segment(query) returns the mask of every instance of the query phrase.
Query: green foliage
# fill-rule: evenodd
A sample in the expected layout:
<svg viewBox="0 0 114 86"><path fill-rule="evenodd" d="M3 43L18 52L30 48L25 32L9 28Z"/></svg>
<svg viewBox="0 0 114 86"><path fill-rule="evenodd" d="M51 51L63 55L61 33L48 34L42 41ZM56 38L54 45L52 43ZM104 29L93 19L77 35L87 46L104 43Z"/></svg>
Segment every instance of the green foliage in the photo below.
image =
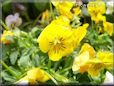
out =
<svg viewBox="0 0 114 86"><path fill-rule="evenodd" d="M10 61L13 66L15 64L18 57L19 53L18 51L15 51L11 53L10 56Z"/></svg>
<svg viewBox="0 0 114 86"><path fill-rule="evenodd" d="M86 83L94 85L95 84L102 84L105 78L105 70L103 70L98 78L93 78L86 72L82 74L78 72L74 73L72 70L72 66L74 59L78 54L81 47L84 43L88 43L93 46L96 51L103 50L112 51L113 53L113 48L114 34L110 37L106 32L102 33L99 32L97 26L94 25L94 23L90 24L88 31L85 37L81 42L80 46L78 46L76 50L72 53L70 55L66 56L59 61L58 62L54 62L50 61L47 53L43 53L39 48L39 46L37 42L37 39L41 32L52 19L51 18L47 21L46 22L45 20L46 24L40 22L42 12L47 9L49 9L49 0L45 0L47 1L45 3L41 2L35 3L25 3L23 5L26 9L26 11L20 12L21 17L22 15L23 20L23 24L19 27L17 29L17 27L13 30L14 34L14 36L13 37L7 36L6 39L11 41L12 43L8 45L4 44L2 44L2 48L0 52L0 55L2 55L2 61L0 62L3 65L1 75L3 82L1 83L6 84L11 84L17 81L26 75L27 71L32 68L35 67L39 67L45 70L50 77L52 79L45 83L55 85L61 84L59 85L66 84L86 84ZM75 28L76 28L82 24L88 22L90 23L91 21L88 13L86 8L84 7L82 7L82 19L78 17L74 17L74 18L71 23L72 27ZM3 19L5 22L5 16L14 12L11 10L11 0L4 0L3 3ZM112 19L113 19L113 15L105 15L107 16L107 20L111 22L114 22ZM58 15L58 14L55 9L53 12L54 15ZM114 74L114 71L109 71ZM80 21L84 21L85 22L80 22ZM36 2L38 1L36 0L35 0ZM26 0L22 0L24 1Z"/></svg>

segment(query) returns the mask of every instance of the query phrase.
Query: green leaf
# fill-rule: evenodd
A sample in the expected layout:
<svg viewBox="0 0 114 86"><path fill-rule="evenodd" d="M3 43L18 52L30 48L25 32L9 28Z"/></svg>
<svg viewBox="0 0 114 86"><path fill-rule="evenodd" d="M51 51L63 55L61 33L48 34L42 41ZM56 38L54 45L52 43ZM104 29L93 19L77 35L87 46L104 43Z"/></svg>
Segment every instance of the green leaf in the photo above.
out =
<svg viewBox="0 0 114 86"><path fill-rule="evenodd" d="M65 68L71 66L73 62L73 58L71 57L69 57L65 59L65 65L64 66Z"/></svg>
<svg viewBox="0 0 114 86"><path fill-rule="evenodd" d="M37 27L34 27L31 31L31 35L34 37L39 37L37 36L41 33L42 29Z"/></svg>
<svg viewBox="0 0 114 86"><path fill-rule="evenodd" d="M14 65L17 59L19 52L17 51L15 51L11 53L10 56L10 61L12 65Z"/></svg>
<svg viewBox="0 0 114 86"><path fill-rule="evenodd" d="M14 40L12 36L6 36L6 39L12 42L14 42Z"/></svg>
<svg viewBox="0 0 114 86"><path fill-rule="evenodd" d="M37 11L43 11L47 6L47 2L50 0L46 0L45 3L43 2L34 3L35 7L39 10ZM34 0L36 1L38 0Z"/></svg>
<svg viewBox="0 0 114 86"><path fill-rule="evenodd" d="M8 74L7 72L3 71L2 70L1 74L4 80L11 82L15 82L15 81L14 77Z"/></svg>
<svg viewBox="0 0 114 86"><path fill-rule="evenodd" d="M35 55L33 59L33 63L35 66L39 66L39 60L40 62L39 57L39 55Z"/></svg>
<svg viewBox="0 0 114 86"><path fill-rule="evenodd" d="M87 72L86 72L82 74L78 73L80 74L77 74L77 78L79 78L77 80L81 83L88 83L89 85L90 80L88 76Z"/></svg>
<svg viewBox="0 0 114 86"><path fill-rule="evenodd" d="M70 80L67 78L59 74L52 70L50 70L51 73L55 79L61 82L65 83L69 83Z"/></svg>
<svg viewBox="0 0 114 86"><path fill-rule="evenodd" d="M21 67L29 67L30 64L29 59L30 61L29 55L25 55L27 56L21 56L21 57L18 62L18 65Z"/></svg>

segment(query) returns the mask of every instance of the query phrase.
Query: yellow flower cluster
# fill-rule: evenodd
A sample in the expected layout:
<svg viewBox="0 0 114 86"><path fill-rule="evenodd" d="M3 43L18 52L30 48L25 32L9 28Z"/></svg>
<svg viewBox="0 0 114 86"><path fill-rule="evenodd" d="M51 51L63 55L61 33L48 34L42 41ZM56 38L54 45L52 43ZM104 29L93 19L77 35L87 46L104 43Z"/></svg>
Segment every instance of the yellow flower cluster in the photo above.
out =
<svg viewBox="0 0 114 86"><path fill-rule="evenodd" d="M73 7L75 3L74 1L70 0L64 0L66 1L62 0L56 0L51 2L53 3L53 4L59 12L60 14L65 16L69 18L70 19L72 19L74 15L77 16L82 13L81 12L80 6L74 7ZM70 11L73 9L73 12Z"/></svg>
<svg viewBox="0 0 114 86"><path fill-rule="evenodd" d="M89 2L87 6L88 8L88 10L91 16L92 20L93 20L97 23L100 21L105 19L105 17L101 18L101 15L105 13L106 12L105 3L102 1L93 1Z"/></svg>
<svg viewBox="0 0 114 86"><path fill-rule="evenodd" d="M88 3L88 10L91 16L91 20L92 18L93 22L94 20L97 25L98 23L103 22L103 27L105 32L106 31L111 37L113 33L113 24L111 23L106 21L106 17L102 15L105 13L106 13L106 9L105 2L101 0L102 1L96 0L96 1L92 1ZM101 28L100 27L100 29L101 29ZM102 30L101 31L102 33Z"/></svg>
<svg viewBox="0 0 114 86"><path fill-rule="evenodd" d="M20 83L22 81L27 81L31 84L36 84L38 82L45 82L49 80L50 79L46 73L45 72L45 71L39 68L32 68L32 69L28 71L26 76L19 80L17 83Z"/></svg>
<svg viewBox="0 0 114 86"><path fill-rule="evenodd" d="M69 19L65 16L61 15L63 16L59 16L58 19L52 21L42 32L38 38L38 40L37 40L39 44L40 49L45 53L48 52L49 58L53 61L57 61L61 59L62 57L67 55L71 53L72 51L73 53L74 48L78 47L77 46L84 37L85 36L87 31L86 29L88 26L88 24L84 24L84 25L79 27L75 29L73 29L71 28Z"/></svg>
<svg viewBox="0 0 114 86"><path fill-rule="evenodd" d="M84 25L77 27L79 28L72 28L70 24L70 20L72 19L73 15L78 15L81 13L80 8L80 7L73 8L74 4L74 2L65 1L65 2L57 0L56 2L53 2L53 4L60 13L61 14L58 18L54 20L43 30L38 38L37 42L39 43L39 46L42 52L47 53L51 61L59 61L62 57L66 56L74 51L75 48L79 45L81 41L85 36L87 32L87 27L90 25L86 24L82 24ZM79 54L75 59L72 68L73 71L80 71L81 73L88 72L92 77L97 76L98 76L101 70L105 68L110 69L112 68L113 61L112 63L113 55L113 53L108 51L100 51L96 52L92 46L86 43L82 46L82 47L79 53ZM90 2L89 2L88 6L88 10L91 16L91 18L94 22L95 20L95 24L102 22L104 30L107 31L110 36L112 35L113 31L113 25L110 23L106 21L106 17L102 15L106 12L105 3L102 1L96 1L98 0ZM74 14L71 12L71 8L73 12L74 10Z"/></svg>
<svg viewBox="0 0 114 86"><path fill-rule="evenodd" d="M113 53L112 53L108 51L98 51L96 54L94 48L88 44L86 43L82 46L79 56L75 57L75 58L72 68L73 71L80 71L82 73L87 72L93 77L94 77L98 76L101 70L105 68L110 69L114 68L113 67L113 55L114 57Z"/></svg>
<svg viewBox="0 0 114 86"><path fill-rule="evenodd" d="M7 37L12 36L13 36L13 32L11 31L7 31L5 29L1 37L1 42L4 44L10 44L11 42L11 40L8 40Z"/></svg>

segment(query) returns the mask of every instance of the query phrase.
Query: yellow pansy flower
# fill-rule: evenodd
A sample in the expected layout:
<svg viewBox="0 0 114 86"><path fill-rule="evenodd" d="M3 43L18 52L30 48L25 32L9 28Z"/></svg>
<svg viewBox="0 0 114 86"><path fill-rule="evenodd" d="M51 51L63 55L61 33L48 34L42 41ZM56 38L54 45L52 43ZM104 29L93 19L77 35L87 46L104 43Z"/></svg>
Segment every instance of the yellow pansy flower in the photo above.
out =
<svg viewBox="0 0 114 86"><path fill-rule="evenodd" d="M92 20L96 21L94 20L96 20L98 15L100 14L104 14L106 11L106 7L104 2L102 1L92 1L90 2L89 2L87 6L88 8L88 12L90 13Z"/></svg>
<svg viewBox="0 0 114 86"><path fill-rule="evenodd" d="M88 51L91 59L92 58L95 56L95 51L93 47L87 43L86 44L85 42L81 48L80 52L78 53L82 53Z"/></svg>
<svg viewBox="0 0 114 86"><path fill-rule="evenodd" d="M106 51L99 51L97 54L97 58L103 61L106 66L106 67L110 69L110 67L114 66L113 65L113 60L114 54L112 52Z"/></svg>
<svg viewBox="0 0 114 86"><path fill-rule="evenodd" d="M99 14L103 14L107 11L106 10L105 6L106 8L105 3L106 2L101 1L93 1L89 2L87 6L88 6L88 10L90 14L91 15L95 16L95 15Z"/></svg>
<svg viewBox="0 0 114 86"><path fill-rule="evenodd" d="M47 53L48 51L48 54L49 58L53 61L57 61L61 59L62 57L67 55L71 53L72 52L75 47L76 49L76 47L84 37L87 31L86 29L88 25L89 24L84 24L84 25L79 27L79 28L72 30L72 29L69 24L70 23L68 19L66 17L62 16L61 16L57 19L52 21L42 32L38 38L38 40L37 40L39 44L39 46L42 51L42 52ZM80 35L77 33L81 33Z"/></svg>
<svg viewBox="0 0 114 86"><path fill-rule="evenodd" d="M71 43L72 43L72 32L70 27L67 27L61 24L59 24L53 23L53 20L52 23L48 25L42 32L38 38L38 41L40 49L45 53L48 52L49 58L54 61L57 61L61 59L63 57L61 56L65 56L67 55L73 51L73 47ZM55 20L54 21L55 23Z"/></svg>
<svg viewBox="0 0 114 86"><path fill-rule="evenodd" d="M95 56L95 52L93 48L89 44L85 43L82 47L78 56L76 56L73 63L72 69L75 73L75 71L79 71L81 73L88 72L88 74L89 74L93 77L98 77L98 74L99 76L101 70L105 68L110 69L114 68L113 67L113 60L114 54L112 52L106 51L98 51L96 55Z"/></svg>
<svg viewBox="0 0 114 86"><path fill-rule="evenodd" d="M13 32L11 31L7 31L5 29L1 37L1 42L5 44L10 44L11 42L11 40L9 40L5 37L12 36L13 36Z"/></svg>
<svg viewBox="0 0 114 86"><path fill-rule="evenodd" d="M75 49L79 44L81 41L85 36L87 32L87 27L90 25L86 23L87 24L83 24L83 26L79 26L79 27L75 29L72 29L73 31L74 36L73 34L74 39L74 41L73 44Z"/></svg>
<svg viewBox="0 0 114 86"><path fill-rule="evenodd" d="M113 26L114 24L109 22L105 22L103 23L104 29L111 37L113 33Z"/></svg>
<svg viewBox="0 0 114 86"><path fill-rule="evenodd" d="M78 16L81 12L80 6L73 8L73 11L76 16Z"/></svg>
<svg viewBox="0 0 114 86"><path fill-rule="evenodd" d="M79 72L84 73L86 70L87 72L87 70L89 66L90 65L86 64L88 62L89 58L90 58L89 53L88 51L81 53L79 56L75 57L72 68L73 71L81 71Z"/></svg>
<svg viewBox="0 0 114 86"><path fill-rule="evenodd" d="M112 69L113 67L113 55L114 57L113 53L112 53L108 51L99 51L97 54L96 58L89 60L87 64L89 63L91 65L88 70L88 73L93 77L97 77L102 69L107 68L108 69Z"/></svg>
<svg viewBox="0 0 114 86"><path fill-rule="evenodd" d="M91 62L90 66L91 64L90 68L89 66L87 73L88 71L88 75L89 74L93 77L98 77L98 76L100 72L104 67L104 64L102 63L103 62L97 59L92 59Z"/></svg>
<svg viewBox="0 0 114 86"><path fill-rule="evenodd" d="M32 68L32 69L28 71L26 76L21 79L16 83L18 83L25 80L26 81L27 81L31 84L36 84L38 82L45 82L50 79L46 73L45 72L45 71L39 68Z"/></svg>
<svg viewBox="0 0 114 86"><path fill-rule="evenodd" d="M83 46L82 46L78 56L76 57L75 58L72 68L73 71L81 71L79 72L83 73L87 71L90 65L91 64L87 64L87 61L88 63L89 59L94 58L95 54L95 51L93 47L87 43L84 43Z"/></svg>
<svg viewBox="0 0 114 86"><path fill-rule="evenodd" d="M74 4L75 3L69 0L63 1L65 0L55 0L57 1L52 1L53 5L54 5L61 15L65 15L66 16L70 19L72 19L72 15L73 16L71 12L70 11L72 8Z"/></svg>

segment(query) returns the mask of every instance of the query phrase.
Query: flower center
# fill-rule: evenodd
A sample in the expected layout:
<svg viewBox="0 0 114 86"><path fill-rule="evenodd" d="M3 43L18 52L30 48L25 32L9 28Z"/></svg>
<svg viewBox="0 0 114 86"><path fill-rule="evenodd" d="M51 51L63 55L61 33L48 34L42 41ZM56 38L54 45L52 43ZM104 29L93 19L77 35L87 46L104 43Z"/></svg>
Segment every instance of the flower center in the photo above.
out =
<svg viewBox="0 0 114 86"><path fill-rule="evenodd" d="M60 40L56 39L54 41L54 45L60 44L62 42Z"/></svg>
<svg viewBox="0 0 114 86"><path fill-rule="evenodd" d="M103 64L102 63L98 63L94 65L94 69L97 70L101 69L103 66Z"/></svg>
<svg viewBox="0 0 114 86"><path fill-rule="evenodd" d="M60 50L64 50L66 46L65 47L64 40L63 38L58 38L57 40L57 38L52 42L50 42L50 46L51 45L53 50L56 52L58 52Z"/></svg>

